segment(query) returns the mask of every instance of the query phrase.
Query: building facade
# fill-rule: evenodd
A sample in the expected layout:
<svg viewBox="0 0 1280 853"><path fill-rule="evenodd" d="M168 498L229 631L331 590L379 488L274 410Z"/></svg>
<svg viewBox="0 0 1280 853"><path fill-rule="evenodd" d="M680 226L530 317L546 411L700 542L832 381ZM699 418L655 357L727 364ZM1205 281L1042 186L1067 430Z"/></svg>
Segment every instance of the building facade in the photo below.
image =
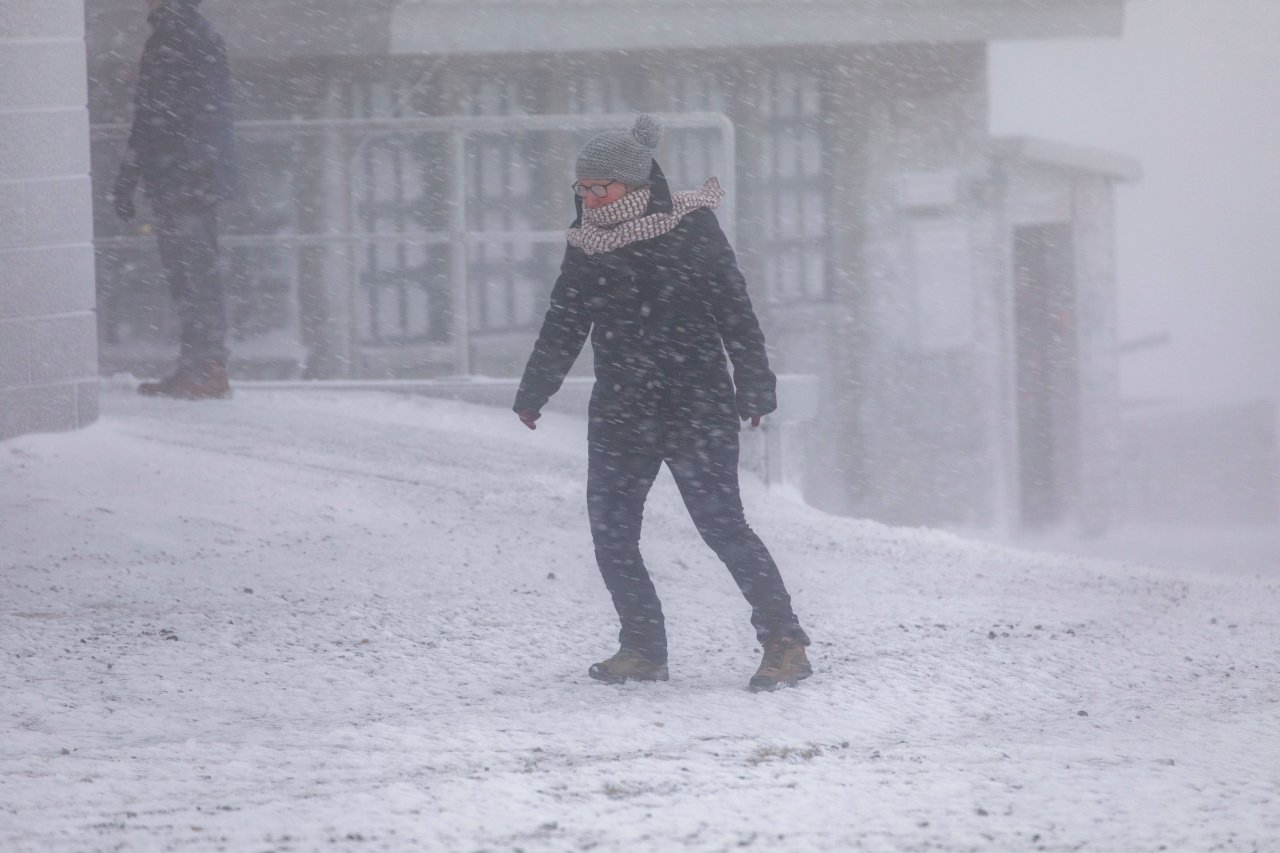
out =
<svg viewBox="0 0 1280 853"><path fill-rule="evenodd" d="M6 0L0 7L0 181L0 440L28 432L72 429L94 421L98 412L97 349L94 316L94 261L89 172L89 128L86 108L84 10L81 0Z"/></svg>
<svg viewBox="0 0 1280 853"><path fill-rule="evenodd" d="M221 26L233 53L247 194L226 212L239 370L327 378L517 373L529 349L564 246L560 232L571 216L571 160L587 132L532 127L533 117L650 112L727 117L728 132L706 121L673 131L660 156L677 188L690 188L718 170L734 201L730 227L780 371L817 376L819 409L805 440L804 495L821 508L903 524L1105 526L1113 504L1116 394L1112 186L1137 174L1126 159L1033 140L992 140L987 133L987 43L992 39L1116 35L1122 26L1123 0L898 0L894 2L675 2L564 4L545 2L374 2L351 8L329 0L269 0L252 7L208 0L205 11ZM122 367L145 363L165 336L164 304L142 235L122 231L99 203L99 272L103 361ZM139 39L139 20L100 0L90 16L96 175L107 175L128 110L130 39ZM523 117L531 126L451 134L437 118Z"/></svg>

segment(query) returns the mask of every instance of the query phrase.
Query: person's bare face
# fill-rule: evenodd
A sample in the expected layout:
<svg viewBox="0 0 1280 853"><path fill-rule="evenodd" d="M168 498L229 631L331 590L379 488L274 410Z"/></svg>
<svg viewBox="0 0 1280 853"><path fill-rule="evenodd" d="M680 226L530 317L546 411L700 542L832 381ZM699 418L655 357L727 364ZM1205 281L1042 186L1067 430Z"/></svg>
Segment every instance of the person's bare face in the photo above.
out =
<svg viewBox="0 0 1280 853"><path fill-rule="evenodd" d="M168 0L148 0L149 12L155 12L165 4Z"/></svg>

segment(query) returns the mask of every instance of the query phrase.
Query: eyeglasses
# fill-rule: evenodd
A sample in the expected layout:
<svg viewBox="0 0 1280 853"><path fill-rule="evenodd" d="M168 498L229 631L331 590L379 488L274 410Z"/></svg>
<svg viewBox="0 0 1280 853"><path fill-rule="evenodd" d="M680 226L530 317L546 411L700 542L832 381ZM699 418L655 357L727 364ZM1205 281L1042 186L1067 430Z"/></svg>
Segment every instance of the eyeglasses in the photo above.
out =
<svg viewBox="0 0 1280 853"><path fill-rule="evenodd" d="M590 195L600 198L604 198L608 193L610 186L620 182L615 180L605 184L589 185L591 186L584 185L580 182L576 182L571 185L573 190L578 197L584 198Z"/></svg>

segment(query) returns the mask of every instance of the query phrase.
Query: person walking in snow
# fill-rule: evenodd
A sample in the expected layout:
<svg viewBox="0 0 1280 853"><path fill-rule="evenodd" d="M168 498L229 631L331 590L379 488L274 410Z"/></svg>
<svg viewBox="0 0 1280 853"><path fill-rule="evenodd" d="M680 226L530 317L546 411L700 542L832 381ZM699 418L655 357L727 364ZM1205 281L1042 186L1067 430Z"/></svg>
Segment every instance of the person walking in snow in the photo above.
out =
<svg viewBox="0 0 1280 853"><path fill-rule="evenodd" d="M663 130L655 118L641 114L630 132L603 132L590 140L577 156L575 192L578 217L568 231L568 244L541 331L522 377L513 408L527 428L534 430L542 408L560 387L589 334L593 344L596 378L589 409L587 503L597 562L621 622L619 652L589 668L589 677L606 682L668 680L667 649L662 607L639 550L643 505L664 461L701 536L725 564L752 607L752 622L765 655L748 688L756 692L794 684L812 674L805 650L810 641L801 628L775 561L745 519L738 483L739 418L755 427L776 407L776 378L769 368L764 337L731 248L713 212L725 195L714 177L698 190L673 194L654 156Z"/></svg>
<svg viewBox="0 0 1280 853"><path fill-rule="evenodd" d="M230 79L224 40L196 10L200 0L149 0L149 21L153 30L144 47L135 97L135 111L127 148L114 188L114 210L122 220L131 221L136 213L133 199L139 180L153 205L161 262L181 326L180 353L176 371L159 382L143 383L138 390L145 395L192 399L229 397L226 300L219 273L216 210L218 202L234 197L235 157L232 129Z"/></svg>

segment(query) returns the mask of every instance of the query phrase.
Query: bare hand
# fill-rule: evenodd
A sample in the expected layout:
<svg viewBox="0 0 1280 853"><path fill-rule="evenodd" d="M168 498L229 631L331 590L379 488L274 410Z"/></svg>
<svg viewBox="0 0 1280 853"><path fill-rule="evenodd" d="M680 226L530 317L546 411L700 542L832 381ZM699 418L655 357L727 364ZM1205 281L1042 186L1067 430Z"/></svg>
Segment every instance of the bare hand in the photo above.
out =
<svg viewBox="0 0 1280 853"><path fill-rule="evenodd" d="M760 427L762 420L762 416L752 416L750 419L752 430Z"/></svg>
<svg viewBox="0 0 1280 853"><path fill-rule="evenodd" d="M520 420L529 430L536 430L536 422L541 416L540 412L527 410L516 412Z"/></svg>

